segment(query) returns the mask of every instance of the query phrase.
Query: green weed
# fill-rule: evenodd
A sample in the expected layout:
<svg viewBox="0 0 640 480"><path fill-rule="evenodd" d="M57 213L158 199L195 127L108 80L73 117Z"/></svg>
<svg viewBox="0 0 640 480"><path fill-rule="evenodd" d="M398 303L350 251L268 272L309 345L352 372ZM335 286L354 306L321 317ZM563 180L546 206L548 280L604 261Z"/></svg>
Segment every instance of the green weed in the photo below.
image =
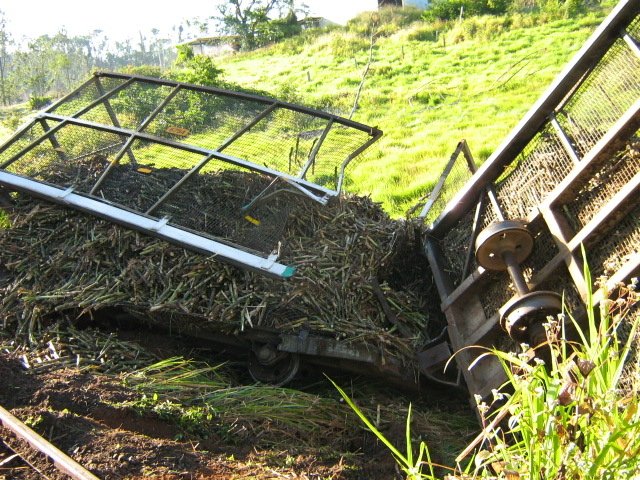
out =
<svg viewBox="0 0 640 480"><path fill-rule="evenodd" d="M502 389L493 391L493 401L488 405L483 398L476 398L483 425L482 431L458 457L447 479L496 478L522 479L577 480L635 478L640 470L640 383L636 378L628 385L623 384L629 354L636 346L640 317L633 309L639 299L638 282L635 278L629 286L619 285L614 300L601 300L599 307L595 307L592 292L588 293L586 327L569 315L561 314L558 319L550 318L546 325L549 366L537 357L532 359L529 347L525 345L522 354L509 353L493 349L478 358L493 354L500 360L508 379ZM409 480L436 479L427 444L420 442L417 458L413 455L408 411L406 433L406 453L401 453L375 426L339 386L334 383L341 395L366 426L390 451ZM579 341L569 341L567 333L570 328L576 330ZM591 286L589 270L585 267L585 278ZM628 330L620 337L623 324Z"/></svg>
<svg viewBox="0 0 640 480"><path fill-rule="evenodd" d="M594 306L589 292L587 325L585 329L571 316L550 320L546 327L552 365L545 365L542 361L530 362L526 354L517 355L498 351L490 352L500 360L508 377L509 393L494 392L495 400L499 405L487 419L488 425L481 434L486 444L476 456L476 467L485 476L502 471L516 472L519 478L546 479L606 479L631 478L640 471L640 400L638 396L638 382L630 389L620 388L629 352L632 348L640 322L640 316L627 319L633 305L638 301L636 280L629 287L621 286L615 300L603 300L598 311ZM580 342L570 342L565 338L569 325L577 331ZM631 328L623 342L619 337L619 330L624 321ZM479 399L479 412L487 412L491 406ZM507 418L506 412L509 418L506 425L491 420L502 416ZM590 281L587 270L585 278Z"/></svg>

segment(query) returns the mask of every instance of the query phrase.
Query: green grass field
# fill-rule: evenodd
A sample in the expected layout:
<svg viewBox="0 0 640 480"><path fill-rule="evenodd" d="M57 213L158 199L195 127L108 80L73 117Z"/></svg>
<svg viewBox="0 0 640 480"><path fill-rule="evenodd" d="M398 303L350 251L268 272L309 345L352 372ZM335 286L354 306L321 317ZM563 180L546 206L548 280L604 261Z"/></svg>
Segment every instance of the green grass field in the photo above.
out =
<svg viewBox="0 0 640 480"><path fill-rule="evenodd" d="M394 216L400 216L432 187L459 140L466 139L477 161L484 161L518 122L577 51L604 17L604 13L591 13L583 17L545 22L538 17L490 17L466 20L435 40L435 35L423 21L407 27L388 37L378 38L374 46L372 61L353 120L377 126L384 131L384 136L366 155L351 166L349 190L362 194L369 194ZM274 95L318 107L328 108L337 113L348 117L369 56L369 46L362 37L339 30L327 33L304 44L292 41L254 52L224 59L225 78L240 85L270 91Z"/></svg>

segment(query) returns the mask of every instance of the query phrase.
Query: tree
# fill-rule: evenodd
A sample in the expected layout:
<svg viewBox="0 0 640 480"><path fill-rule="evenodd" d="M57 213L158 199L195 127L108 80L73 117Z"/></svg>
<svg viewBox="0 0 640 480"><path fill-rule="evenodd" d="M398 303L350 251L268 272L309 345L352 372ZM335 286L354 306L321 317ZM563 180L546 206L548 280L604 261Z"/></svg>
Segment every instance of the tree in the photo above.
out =
<svg viewBox="0 0 640 480"><path fill-rule="evenodd" d="M269 35L264 35L263 32L272 32L271 24L273 15L278 20L294 12L293 0L228 0L218 8L220 15L218 19L227 33L240 36L243 48L251 50L269 41Z"/></svg>
<svg viewBox="0 0 640 480"><path fill-rule="evenodd" d="M2 100L2 104L6 106L8 104L7 93L7 86L8 64L9 58L8 47L11 41L6 26L6 20L4 12L0 9L0 99Z"/></svg>

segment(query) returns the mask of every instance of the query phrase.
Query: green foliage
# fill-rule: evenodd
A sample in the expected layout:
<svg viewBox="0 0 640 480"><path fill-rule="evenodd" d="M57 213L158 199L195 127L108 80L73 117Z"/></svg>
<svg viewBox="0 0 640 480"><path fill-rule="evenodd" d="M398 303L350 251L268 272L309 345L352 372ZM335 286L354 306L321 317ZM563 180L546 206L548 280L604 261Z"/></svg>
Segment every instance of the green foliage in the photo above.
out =
<svg viewBox="0 0 640 480"><path fill-rule="evenodd" d="M450 20L457 19L461 17L465 18L473 15L490 14L502 14L506 12L510 4L510 0L434 0L430 5L429 9L424 11L423 18L428 21L439 19L444 20Z"/></svg>
<svg viewBox="0 0 640 480"><path fill-rule="evenodd" d="M185 406L179 403L166 399L161 400L158 394L147 395L143 394L139 401L134 402L128 405L142 415L152 413L156 415L160 418L175 424L185 433L196 436L200 438L208 438L213 425L214 415L205 407L195 407Z"/></svg>
<svg viewBox="0 0 640 480"><path fill-rule="evenodd" d="M343 61L352 58L358 54L369 49L370 45L370 40L363 37L357 34L336 31L331 36L331 41L329 47L336 61Z"/></svg>
<svg viewBox="0 0 640 480"><path fill-rule="evenodd" d="M414 454L411 433L411 404L409 407L405 426L406 454L404 454L391 443L386 437L368 418L346 393L343 389L338 386L333 380L329 379L334 386L351 409L355 412L358 417L375 436L387 447L394 457L396 461L409 480L431 479L435 480L433 465L431 461L429 450L427 446L424 442L420 443L417 457L414 458ZM430 470L430 474L423 474L422 469L424 465L428 466ZM427 461L422 461L424 457Z"/></svg>
<svg viewBox="0 0 640 480"><path fill-rule="evenodd" d="M178 55L175 64L175 68L169 72L168 76L174 80L193 84L209 86L219 86L221 82L221 77L224 71L216 66L212 58L204 55L194 55L192 47L184 45L178 47Z"/></svg>
<svg viewBox="0 0 640 480"><path fill-rule="evenodd" d="M227 33L240 36L243 49L250 50L297 34L301 31L291 0L228 0L218 6L219 14L218 19ZM279 11L280 15L275 19L271 18L275 11ZM282 11L287 13L283 16Z"/></svg>
<svg viewBox="0 0 640 480"><path fill-rule="evenodd" d="M385 7L378 11L364 12L349 21L346 26L346 30L367 38L374 33L379 36L389 36L412 24L420 21L422 17L421 10L411 7Z"/></svg>
<svg viewBox="0 0 640 480"><path fill-rule="evenodd" d="M556 16L567 17L571 17L584 12L588 9L599 5L602 1L598 0L512 0L511 4L509 8L511 11L524 12L542 12Z"/></svg>
<svg viewBox="0 0 640 480"><path fill-rule="evenodd" d="M129 374L125 378L125 383L142 394L142 399L133 405L141 412L152 412L175 422L188 432L201 436L212 430L230 440L245 441L249 438L253 442L265 445L278 443L293 436L299 439L298 446L310 445L319 440L326 441L327 432L347 432L347 419L341 406L336 400L293 390L263 385L233 386L220 365L212 367L202 363L177 357L164 360Z"/></svg>
<svg viewBox="0 0 640 480"><path fill-rule="evenodd" d="M51 97L47 96L31 95L28 101L29 108L32 110L39 110L49 105L52 101Z"/></svg>
<svg viewBox="0 0 640 480"><path fill-rule="evenodd" d="M619 285L616 300L602 300L598 311L593 305L593 296L588 292L587 323L585 330L572 318L549 319L547 330L550 366L539 360L532 363L526 352L519 355L497 351L491 351L501 362L508 377L508 393L493 392L498 405L485 421L487 425L481 435L487 443L476 456L475 466L484 478L497 468L518 473L523 478L572 479L577 480L631 478L640 470L640 386L637 378L631 388L620 388L627 359L640 324L640 314L633 317L631 307L639 300L636 280L629 286ZM579 339L577 343L567 341L567 329L577 329ZM479 411L484 415L491 408L478 398ZM621 342L620 333L623 324L631 328ZM507 426L490 419L504 417L508 414ZM586 284L591 285L589 272L585 269Z"/></svg>
<svg viewBox="0 0 640 480"><path fill-rule="evenodd" d="M485 160L517 123L604 17L607 11L597 10L572 20L554 19L543 13L512 13L508 17L488 16L467 18L462 22L414 22L392 36L376 38L371 65L353 119L366 124L377 126L385 133L379 142L349 165L345 186L353 193L369 194L393 215L400 216L435 184L444 165L460 139L466 138L477 161ZM369 57L370 37L342 29L334 29L308 38L307 44L296 37L276 46L244 53L225 58L225 80L234 85L261 89L277 97L282 86L295 86L297 103L331 109L336 114L348 116ZM452 30L459 28L475 32L475 36L465 34L465 39L454 44ZM418 29L425 29L426 40L409 36ZM295 39L295 49L283 48ZM466 22L474 23L474 27L465 27Z"/></svg>
<svg viewBox="0 0 640 480"><path fill-rule="evenodd" d="M586 330L572 317L560 315L558 320L550 318L545 326L548 342L539 348L548 348L549 365L533 355L526 344L522 354L508 353L495 349L477 358L476 363L487 355L494 355L501 363L509 380L500 391L493 390L493 405L487 405L481 397L476 398L484 429L456 460L458 467L449 469L461 475L448 478L506 478L562 480L566 479L581 480L635 478L640 468L640 384L637 378L624 388L621 383L640 325L640 315L632 309L639 302L638 280L634 279L630 285L618 285L615 300L602 299L598 311L594 306L593 295L588 291ZM334 384L349 406L366 426L389 450L409 480L435 479L428 447L421 442L418 458L414 460L409 424L410 412L407 417L406 436L406 454L401 453L371 422L339 386ZM475 448L475 453L462 472L460 462ZM579 342L569 341L567 331L572 328L577 331ZM590 273L585 266L585 280L591 285ZM626 334L620 336L623 324L627 327ZM429 467L429 473L421 472L424 465ZM473 477L466 474L473 471Z"/></svg>
<svg viewBox="0 0 640 480"><path fill-rule="evenodd" d="M128 65L119 69L119 71L125 74L134 75L153 77L157 78L162 77L162 70L159 66L151 65L142 65L136 66L132 65Z"/></svg>
<svg viewBox="0 0 640 480"><path fill-rule="evenodd" d="M493 16L486 15L482 16L476 16L469 18L462 22L456 22L454 26L447 32L447 38L450 43L459 43L464 41L477 39L483 41L493 40L511 29L513 24L513 17L508 15L504 16Z"/></svg>
<svg viewBox="0 0 640 480"><path fill-rule="evenodd" d="M302 29L295 13L292 9L286 17L273 20L261 24L257 30L261 45L279 42L287 38L293 37L301 33Z"/></svg>

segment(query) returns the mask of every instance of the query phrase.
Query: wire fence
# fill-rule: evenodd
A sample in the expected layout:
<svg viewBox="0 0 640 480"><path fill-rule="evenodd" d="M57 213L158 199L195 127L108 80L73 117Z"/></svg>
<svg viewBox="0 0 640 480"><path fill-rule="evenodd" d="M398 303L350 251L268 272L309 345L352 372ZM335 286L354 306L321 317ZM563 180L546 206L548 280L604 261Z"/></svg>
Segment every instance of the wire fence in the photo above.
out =
<svg viewBox="0 0 640 480"><path fill-rule="evenodd" d="M79 88L43 112L22 132L0 148L0 169L89 196L153 218L168 218L170 225L199 233L265 256L276 248L282 236L290 209L303 196L323 203L340 191L348 164L382 134L379 130L322 112L262 97L144 77L99 73Z"/></svg>

